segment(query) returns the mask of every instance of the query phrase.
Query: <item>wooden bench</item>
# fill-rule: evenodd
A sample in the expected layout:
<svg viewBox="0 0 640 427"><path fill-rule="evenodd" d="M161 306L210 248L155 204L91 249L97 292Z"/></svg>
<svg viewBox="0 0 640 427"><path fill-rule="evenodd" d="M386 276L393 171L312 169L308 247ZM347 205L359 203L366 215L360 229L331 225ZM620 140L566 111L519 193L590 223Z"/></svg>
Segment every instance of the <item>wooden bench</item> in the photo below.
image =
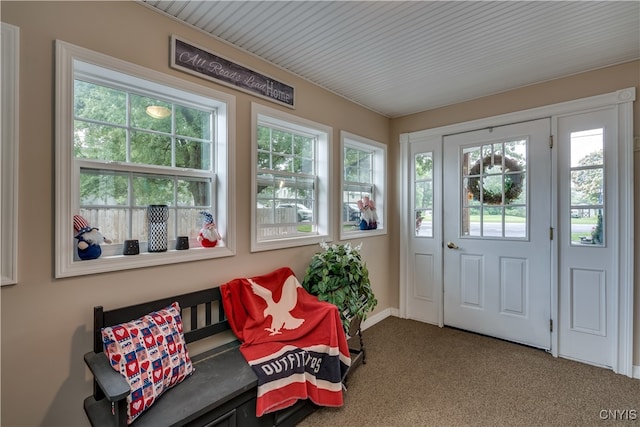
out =
<svg viewBox="0 0 640 427"><path fill-rule="evenodd" d="M238 349L241 343L233 337L229 324L225 317L219 288L212 288L200 291L106 311L100 306L94 308L93 351L85 354L84 359L94 376L93 394L84 400L84 408L92 426L127 426L127 405L126 398L130 392L129 384L123 376L112 368L103 350L101 329L130 321L164 308L177 301L181 308L185 338L190 354L194 346L208 344L208 340L225 342L192 357L194 372L181 383L166 391L148 410L135 420L131 425L156 427L165 426L293 426L318 407L308 400L299 401L292 407L256 418L257 377Z"/></svg>

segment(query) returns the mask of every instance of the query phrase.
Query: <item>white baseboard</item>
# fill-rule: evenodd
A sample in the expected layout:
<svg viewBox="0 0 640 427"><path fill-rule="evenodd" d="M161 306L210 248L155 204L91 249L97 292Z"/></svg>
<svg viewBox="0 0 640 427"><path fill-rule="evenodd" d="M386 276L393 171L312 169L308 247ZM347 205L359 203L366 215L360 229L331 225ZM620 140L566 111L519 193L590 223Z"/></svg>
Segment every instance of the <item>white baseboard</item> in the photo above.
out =
<svg viewBox="0 0 640 427"><path fill-rule="evenodd" d="M632 370L632 374L633 378L640 379L640 366L638 365L633 365Z"/></svg>
<svg viewBox="0 0 640 427"><path fill-rule="evenodd" d="M366 320L362 324L362 330L365 330L388 317L392 316L399 317L399 309L392 308L388 308L372 316L368 316Z"/></svg>

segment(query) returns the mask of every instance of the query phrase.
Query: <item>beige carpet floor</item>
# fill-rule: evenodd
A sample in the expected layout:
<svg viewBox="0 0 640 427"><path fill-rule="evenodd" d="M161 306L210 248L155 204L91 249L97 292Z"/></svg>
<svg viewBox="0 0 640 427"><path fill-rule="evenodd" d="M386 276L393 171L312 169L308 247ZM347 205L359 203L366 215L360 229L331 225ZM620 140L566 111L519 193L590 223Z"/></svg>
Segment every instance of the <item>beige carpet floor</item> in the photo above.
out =
<svg viewBox="0 0 640 427"><path fill-rule="evenodd" d="M344 406L339 408L321 408L300 423L299 427L334 426L629 426L640 426L640 380L613 373L612 371L552 356L544 351L450 328L441 328L419 322L389 317L363 332L367 353L367 363L356 368L348 377Z"/></svg>

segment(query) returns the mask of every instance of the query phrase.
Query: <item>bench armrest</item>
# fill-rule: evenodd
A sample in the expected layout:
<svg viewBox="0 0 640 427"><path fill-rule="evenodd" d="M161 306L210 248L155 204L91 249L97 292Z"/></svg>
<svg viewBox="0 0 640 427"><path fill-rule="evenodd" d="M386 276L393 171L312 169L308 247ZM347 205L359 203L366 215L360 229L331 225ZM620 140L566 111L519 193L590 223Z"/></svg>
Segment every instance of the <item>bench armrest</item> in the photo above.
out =
<svg viewBox="0 0 640 427"><path fill-rule="evenodd" d="M103 352L97 353L89 352L84 355L85 362L93 374L96 382L109 402L115 402L124 399L131 392L130 387L126 379L112 368L106 356Z"/></svg>

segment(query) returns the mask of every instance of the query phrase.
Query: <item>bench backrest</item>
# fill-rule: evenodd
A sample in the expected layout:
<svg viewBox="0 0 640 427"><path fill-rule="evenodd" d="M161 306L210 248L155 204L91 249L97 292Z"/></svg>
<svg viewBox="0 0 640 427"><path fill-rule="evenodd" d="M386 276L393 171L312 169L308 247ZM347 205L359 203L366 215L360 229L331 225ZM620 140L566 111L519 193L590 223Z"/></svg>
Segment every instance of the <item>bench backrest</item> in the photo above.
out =
<svg viewBox="0 0 640 427"><path fill-rule="evenodd" d="M180 305L183 323L184 333L186 343L190 343L231 329L225 316L219 288L208 289L134 305L106 311L100 306L94 307L94 336L93 351L98 353L103 351L103 344L101 332L102 328L116 325L134 320L152 312L162 309L177 301Z"/></svg>

